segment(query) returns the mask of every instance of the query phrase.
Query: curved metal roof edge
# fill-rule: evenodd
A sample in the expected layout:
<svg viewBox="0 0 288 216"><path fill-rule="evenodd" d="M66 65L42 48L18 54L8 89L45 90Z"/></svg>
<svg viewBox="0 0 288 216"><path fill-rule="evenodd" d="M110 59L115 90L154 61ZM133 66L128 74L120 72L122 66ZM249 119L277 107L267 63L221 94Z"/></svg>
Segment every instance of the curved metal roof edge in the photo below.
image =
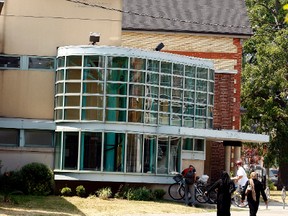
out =
<svg viewBox="0 0 288 216"><path fill-rule="evenodd" d="M116 55L123 55L131 57L147 58L157 60L162 60L181 63L184 64L189 64L206 67L214 69L214 65L213 61L205 59L198 58L181 55L164 52L159 52L159 51L139 49L126 47L109 46L87 45L71 45L69 46L63 46L58 48L58 56L84 54L93 54Z"/></svg>

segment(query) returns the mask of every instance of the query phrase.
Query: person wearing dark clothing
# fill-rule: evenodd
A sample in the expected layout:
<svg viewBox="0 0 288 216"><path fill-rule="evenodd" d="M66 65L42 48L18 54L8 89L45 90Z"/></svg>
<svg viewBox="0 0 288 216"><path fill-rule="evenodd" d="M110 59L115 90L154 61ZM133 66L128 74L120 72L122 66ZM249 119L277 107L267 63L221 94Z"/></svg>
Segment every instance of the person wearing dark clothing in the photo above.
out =
<svg viewBox="0 0 288 216"><path fill-rule="evenodd" d="M231 194L235 189L235 185L233 181L230 178L229 174L225 171L224 170L221 174L221 178L214 183L207 191L206 193L208 193L213 190L217 189L217 216L229 216L231 215L230 211L231 203Z"/></svg>
<svg viewBox="0 0 288 216"><path fill-rule="evenodd" d="M182 176L185 178L185 204L188 205L193 206L193 205L195 201L195 190L194 183L196 180L196 170L193 165L189 165L189 167L185 169L181 172ZM189 180L187 175L191 172L193 173L193 175L192 179ZM189 192L191 196L191 202L189 202ZM188 177L190 178L192 177Z"/></svg>
<svg viewBox="0 0 288 216"><path fill-rule="evenodd" d="M250 175L250 177L249 181L247 181L244 187L242 194L241 193L242 199L242 203L245 199L245 196L247 196L247 199L249 208L250 216L256 216L259 207L260 199L260 192L262 196L267 207L267 197L264 191L263 185L262 184L257 178L257 174L256 172L252 172ZM249 190L247 190L249 184Z"/></svg>

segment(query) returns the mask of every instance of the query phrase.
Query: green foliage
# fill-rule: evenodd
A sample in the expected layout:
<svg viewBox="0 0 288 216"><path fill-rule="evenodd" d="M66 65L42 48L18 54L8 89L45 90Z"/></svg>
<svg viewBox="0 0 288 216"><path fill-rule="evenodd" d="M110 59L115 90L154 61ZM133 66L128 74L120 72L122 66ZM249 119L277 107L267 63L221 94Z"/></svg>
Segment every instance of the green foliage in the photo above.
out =
<svg viewBox="0 0 288 216"><path fill-rule="evenodd" d="M23 187L24 193L34 195L50 195L53 190L53 183L54 183L52 170L45 165L40 163L31 163L24 166L20 169L23 185Z"/></svg>
<svg viewBox="0 0 288 216"><path fill-rule="evenodd" d="M156 200L162 200L163 198L166 193L166 191L162 189L155 189L153 192L153 194Z"/></svg>
<svg viewBox="0 0 288 216"><path fill-rule="evenodd" d="M121 185L120 186L117 192L114 197L117 198L127 199L127 195L129 190L130 189L129 184L125 184L124 186L123 184Z"/></svg>
<svg viewBox="0 0 288 216"><path fill-rule="evenodd" d="M97 196L101 199L107 200L108 199L112 196L112 192L110 187L105 187L107 188L102 188L96 191Z"/></svg>
<svg viewBox="0 0 288 216"><path fill-rule="evenodd" d="M60 192L62 196L71 196L72 195L72 191L71 188L70 188L66 186L67 187L62 188Z"/></svg>
<svg viewBox="0 0 288 216"><path fill-rule="evenodd" d="M127 194L127 199L130 200L136 200L147 201L154 200L154 198L153 194L151 190L146 188L147 187L141 187L139 188L130 188Z"/></svg>
<svg viewBox="0 0 288 216"><path fill-rule="evenodd" d="M288 42L287 38L288 32L287 23L284 22L285 18L285 12L282 7L288 3L288 0L246 0L248 12L254 33L252 37L245 42L244 47L244 68L242 78L241 100L243 105L247 110L242 119L242 131L265 134L270 135L270 142L264 145L255 144L251 147L258 150L258 152L264 156L265 166L270 167L275 163L280 165L281 178L288 179L288 170L281 172L282 167L288 167L288 96L288 69L287 65L288 53Z"/></svg>
<svg viewBox="0 0 288 216"><path fill-rule="evenodd" d="M80 197L85 197L86 195L86 191L83 185L80 185L76 187L76 195Z"/></svg>

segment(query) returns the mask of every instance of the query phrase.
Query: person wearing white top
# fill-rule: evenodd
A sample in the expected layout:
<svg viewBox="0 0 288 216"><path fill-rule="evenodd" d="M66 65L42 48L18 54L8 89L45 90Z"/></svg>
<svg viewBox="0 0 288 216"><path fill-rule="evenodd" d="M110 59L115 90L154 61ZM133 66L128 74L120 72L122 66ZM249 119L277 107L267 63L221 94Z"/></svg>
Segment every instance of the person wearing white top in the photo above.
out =
<svg viewBox="0 0 288 216"><path fill-rule="evenodd" d="M244 187L246 183L248 180L247 174L246 173L243 167L242 166L242 162L241 160L237 160L236 162L237 168L237 172L236 176L231 178L232 180L236 180L235 181L239 186Z"/></svg>

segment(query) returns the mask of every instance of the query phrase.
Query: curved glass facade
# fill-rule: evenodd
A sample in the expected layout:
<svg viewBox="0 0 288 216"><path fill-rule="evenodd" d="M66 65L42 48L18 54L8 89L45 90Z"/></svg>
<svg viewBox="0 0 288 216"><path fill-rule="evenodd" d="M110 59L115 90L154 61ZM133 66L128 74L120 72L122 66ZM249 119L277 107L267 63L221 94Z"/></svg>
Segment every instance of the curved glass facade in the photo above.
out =
<svg viewBox="0 0 288 216"><path fill-rule="evenodd" d="M103 54L96 46L97 53L81 53L74 54L73 52L58 56L56 83L55 106L55 122L121 122L146 125L167 125L200 128L212 128L214 91L214 72L211 68L202 66L200 59L198 65L193 62L177 62L170 58L142 56L129 55L123 56L123 53L118 53L113 50L108 54L109 48L102 48Z"/></svg>
<svg viewBox="0 0 288 216"><path fill-rule="evenodd" d="M166 53L117 47L89 46L72 46L70 47L60 47L58 51L57 66L55 85L55 120L57 124L55 168L61 170L91 170L105 172L122 172L168 174L175 171L180 171L182 150L186 151L205 152L205 140L192 137L176 135L168 131L183 128L198 128L207 129L212 128L214 92L214 74L213 65L210 61L174 55ZM163 127L168 129L165 133L149 132L149 128L156 128Z"/></svg>

